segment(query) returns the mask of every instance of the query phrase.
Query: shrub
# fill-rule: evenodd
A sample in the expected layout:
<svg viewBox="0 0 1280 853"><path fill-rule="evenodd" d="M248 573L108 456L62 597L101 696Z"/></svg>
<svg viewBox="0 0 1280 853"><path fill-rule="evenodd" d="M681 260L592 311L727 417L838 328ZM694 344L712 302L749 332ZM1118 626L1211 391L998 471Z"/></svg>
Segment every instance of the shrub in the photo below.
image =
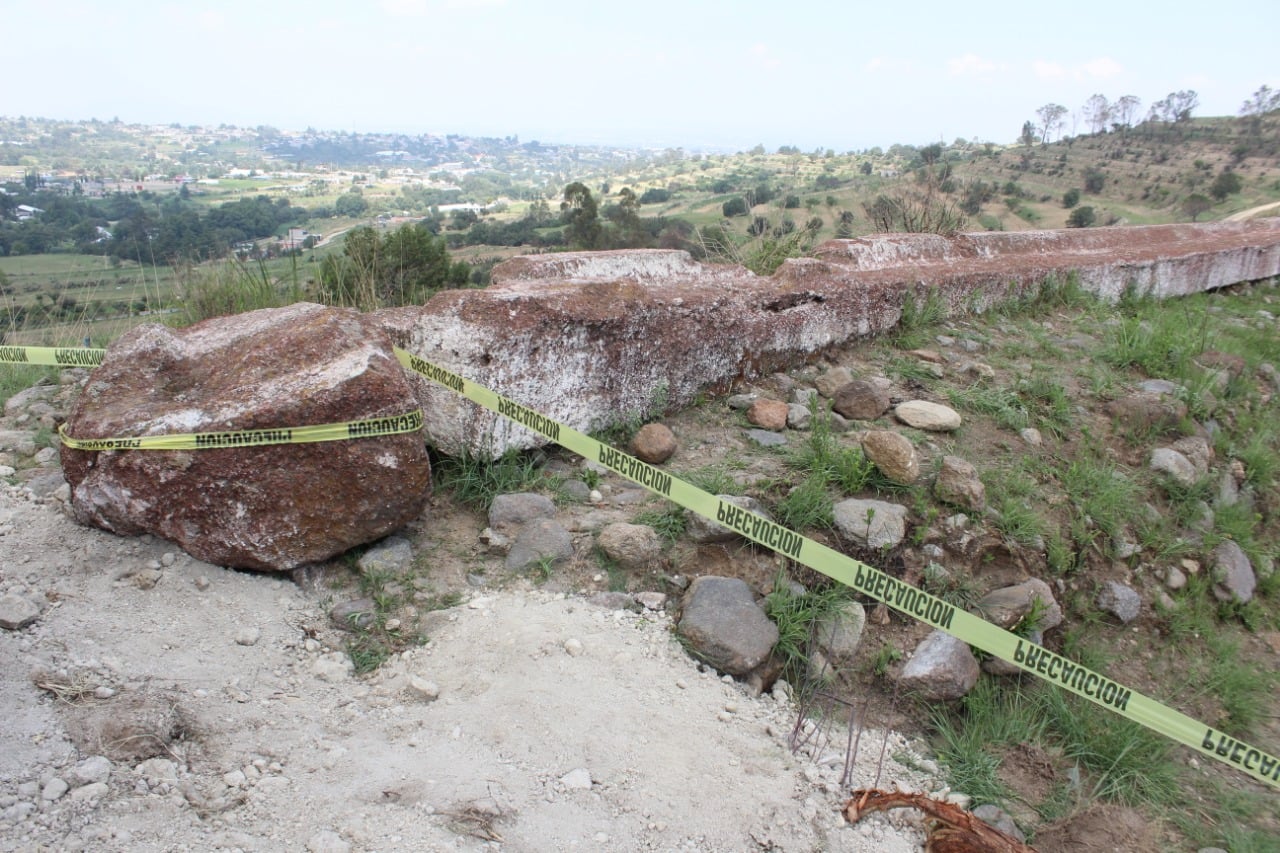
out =
<svg viewBox="0 0 1280 853"><path fill-rule="evenodd" d="M1074 209L1067 222L1068 226L1080 228L1092 226L1096 221L1096 213L1091 206L1083 206Z"/></svg>
<svg viewBox="0 0 1280 853"><path fill-rule="evenodd" d="M1078 204L1081 194L1079 189L1075 188L1071 188L1064 193L1062 199L1063 207L1069 209L1073 208Z"/></svg>

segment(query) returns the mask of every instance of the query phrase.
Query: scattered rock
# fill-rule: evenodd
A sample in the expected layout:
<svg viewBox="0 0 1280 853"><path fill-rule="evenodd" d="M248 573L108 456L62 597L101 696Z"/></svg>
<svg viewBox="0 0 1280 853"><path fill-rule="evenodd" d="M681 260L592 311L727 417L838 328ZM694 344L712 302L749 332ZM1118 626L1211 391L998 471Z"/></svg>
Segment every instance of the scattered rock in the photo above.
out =
<svg viewBox="0 0 1280 853"><path fill-rule="evenodd" d="M1184 588L1187 583L1187 577L1177 566L1170 566L1166 568L1164 580L1166 586L1170 589L1175 591Z"/></svg>
<svg viewBox="0 0 1280 853"><path fill-rule="evenodd" d="M261 630L256 626L251 626L240 629L236 634L235 639L236 644L243 646L251 646L256 645L261 636Z"/></svg>
<svg viewBox="0 0 1280 853"><path fill-rule="evenodd" d="M330 619L335 626L343 630L350 631L365 629L372 625L376 617L377 607L373 599L369 598L360 598L342 602L334 606L330 611Z"/></svg>
<svg viewBox="0 0 1280 853"><path fill-rule="evenodd" d="M810 428L812 423L813 412L808 405L799 403L790 403L788 407L786 426L790 429L795 430L806 430Z"/></svg>
<svg viewBox="0 0 1280 853"><path fill-rule="evenodd" d="M1122 623L1127 624L1136 619L1140 612L1141 606L1141 598L1135 590L1127 585L1116 581L1106 581L1097 595L1096 604L1101 610L1116 617Z"/></svg>
<svg viewBox="0 0 1280 853"><path fill-rule="evenodd" d="M842 604L839 609L819 622L815 631L815 638L818 648L835 667L848 667L854 664L857 651L860 646L866 623L865 609L857 602L849 601Z"/></svg>
<svg viewBox="0 0 1280 853"><path fill-rule="evenodd" d="M337 833L331 830L325 829L313 834L306 842L306 850L310 853L350 853L352 846Z"/></svg>
<svg viewBox="0 0 1280 853"><path fill-rule="evenodd" d="M822 397L833 400L839 390L853 381L853 375L847 367L838 366L830 369L817 377L814 382L815 388Z"/></svg>
<svg viewBox="0 0 1280 853"><path fill-rule="evenodd" d="M834 523L840 535L857 543L874 549L895 547L905 538L905 523L907 508L901 505L876 500L848 499L835 504L833 509Z"/></svg>
<svg viewBox="0 0 1280 853"><path fill-rule="evenodd" d="M957 456L944 456L934 487L934 493L942 501L979 513L985 506L985 487L980 478L977 469L967 461Z"/></svg>
<svg viewBox="0 0 1280 853"><path fill-rule="evenodd" d="M748 422L767 430L774 431L780 431L786 428L789 409L787 404L781 401L766 399L757 399L747 411L746 415Z"/></svg>
<svg viewBox="0 0 1280 853"><path fill-rule="evenodd" d="M33 623L40 615L40 608L25 597L13 594L7 594L0 598L0 628L11 630L20 630Z"/></svg>
<svg viewBox="0 0 1280 853"><path fill-rule="evenodd" d="M1063 622L1063 613L1048 584L1037 578L1030 578L1022 583L997 589L988 593L974 606L973 611L987 620L1005 629L1011 629L1031 613L1036 601L1040 602L1040 614L1033 628L1042 632L1053 629Z"/></svg>
<svg viewBox="0 0 1280 853"><path fill-rule="evenodd" d="M354 671L354 665L347 654L335 651L326 653L316 659L311 668L314 675L323 681L337 683L347 680Z"/></svg>
<svg viewBox="0 0 1280 853"><path fill-rule="evenodd" d="M411 695L421 701L428 702L432 702L439 698L440 690L438 684L419 675L411 675L408 684L408 689Z"/></svg>
<svg viewBox="0 0 1280 853"><path fill-rule="evenodd" d="M1239 483L1236 477L1229 471L1223 471L1219 479L1217 493L1214 499L1215 506L1228 507L1236 505L1239 501L1241 496Z"/></svg>
<svg viewBox="0 0 1280 853"><path fill-rule="evenodd" d="M1219 600L1245 603L1251 600L1256 589L1257 579L1252 565L1248 557L1238 544L1232 540L1225 540L1214 549L1211 558L1213 577L1215 582L1214 593Z"/></svg>
<svg viewBox="0 0 1280 853"><path fill-rule="evenodd" d="M508 533L533 520L555 517L556 509L554 501L545 495L534 493L510 493L496 496L490 506L488 519L489 527L503 533Z"/></svg>
<svg viewBox="0 0 1280 853"><path fill-rule="evenodd" d="M568 790L588 790L592 787L593 781L589 770L582 768L577 768L560 777L559 782Z"/></svg>
<svg viewBox="0 0 1280 853"><path fill-rule="evenodd" d="M1197 478L1206 476L1214 457L1214 451L1208 440L1201 436L1195 435L1182 438L1172 444L1172 448L1182 454L1191 464L1195 471Z"/></svg>
<svg viewBox="0 0 1280 853"><path fill-rule="evenodd" d="M904 423L915 428L927 431L946 432L958 429L962 422L960 415L955 410L943 405L921 400L903 402L894 408L894 416Z"/></svg>
<svg viewBox="0 0 1280 853"><path fill-rule="evenodd" d="M663 464L676 452L678 445L674 433L666 426L660 423L650 423L641 427L629 443L629 450L632 455L649 464Z"/></svg>
<svg viewBox="0 0 1280 853"><path fill-rule="evenodd" d="M1194 485L1198 478L1196 470L1190 460L1182 453L1172 448L1157 448L1152 451L1149 463L1149 469L1166 476L1179 485L1187 487Z"/></svg>
<svg viewBox="0 0 1280 853"><path fill-rule="evenodd" d="M81 785L104 782L108 781L112 770L112 762L106 756L96 755L84 759L76 764L71 773L74 781Z"/></svg>
<svg viewBox="0 0 1280 853"><path fill-rule="evenodd" d="M412 565L414 556L411 542L402 536L392 535L376 544L362 555L357 562L359 570L365 575L378 574L400 576L408 572Z"/></svg>
<svg viewBox="0 0 1280 853"><path fill-rule="evenodd" d="M866 433L861 444L863 451L867 458L877 466L885 477L894 482L904 485L911 485L920 475L920 463L918 455L910 440L896 432L887 430L873 430Z"/></svg>
<svg viewBox="0 0 1280 853"><path fill-rule="evenodd" d="M743 580L708 575L695 579L684 596L683 613L677 629L695 655L721 671L734 675L745 675L766 660L778 638L778 629L757 604L750 588Z"/></svg>
<svg viewBox="0 0 1280 853"><path fill-rule="evenodd" d="M1186 404L1165 393L1138 392L1109 402L1104 406L1104 411L1124 430L1166 432L1176 430L1187 415Z"/></svg>
<svg viewBox="0 0 1280 853"><path fill-rule="evenodd" d="M1043 439L1039 430L1031 427L1027 427L1019 431L1020 436L1029 446L1036 447L1040 447L1043 443Z"/></svg>
<svg viewBox="0 0 1280 853"><path fill-rule="evenodd" d="M782 434L773 431L761 429L752 429L746 431L747 438L756 444L763 447L777 447L784 446L788 444L787 438Z"/></svg>
<svg viewBox="0 0 1280 853"><path fill-rule="evenodd" d="M963 698L975 685L980 675L980 665L966 643L940 630L934 630L919 645L902 670L899 681L902 687L916 693L926 701L947 701Z"/></svg>
<svg viewBox="0 0 1280 853"><path fill-rule="evenodd" d="M635 600L647 610L656 612L661 611L665 608L667 600L667 595L663 593L654 591L639 592L634 596Z"/></svg>
<svg viewBox="0 0 1280 853"><path fill-rule="evenodd" d="M70 787L67 782L59 777L54 777L45 784L41 792L41 798L47 802L52 802L57 800L67 793Z"/></svg>
<svg viewBox="0 0 1280 853"><path fill-rule="evenodd" d="M597 544L606 555L618 563L622 568L630 570L644 570L650 568L660 560L662 552L662 543L660 535L650 526L618 522L608 525L601 530L597 538Z"/></svg>
<svg viewBox="0 0 1280 853"><path fill-rule="evenodd" d="M543 518L525 524L516 536L506 557L505 564L508 570L521 572L545 561L555 564L563 563L573 556L572 538L566 529L555 520Z"/></svg>
<svg viewBox="0 0 1280 853"><path fill-rule="evenodd" d="M972 810L974 816L1000 831L1014 838L1020 842L1025 843L1026 838L1015 822L1012 816L994 804L985 804Z"/></svg>
<svg viewBox="0 0 1280 853"><path fill-rule="evenodd" d="M865 380L853 380L838 389L834 397L832 406L835 411L844 417L855 420L875 420L884 414L891 407L891 399L887 390Z"/></svg>

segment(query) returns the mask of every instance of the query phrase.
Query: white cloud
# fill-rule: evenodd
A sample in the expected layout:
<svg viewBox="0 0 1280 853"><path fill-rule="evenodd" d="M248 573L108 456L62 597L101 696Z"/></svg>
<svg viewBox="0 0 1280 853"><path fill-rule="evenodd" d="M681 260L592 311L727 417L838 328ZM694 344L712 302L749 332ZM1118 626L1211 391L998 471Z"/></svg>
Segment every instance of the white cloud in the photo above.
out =
<svg viewBox="0 0 1280 853"><path fill-rule="evenodd" d="M1097 78L1111 78L1124 72L1124 67L1114 60L1106 57L1094 59L1082 65L1079 70L1088 77Z"/></svg>
<svg viewBox="0 0 1280 853"><path fill-rule="evenodd" d="M1033 64L1033 71L1036 76L1045 79L1062 79L1068 75L1067 69L1060 64L1037 59Z"/></svg>
<svg viewBox="0 0 1280 853"><path fill-rule="evenodd" d="M394 17L421 17L428 13L430 4L428 0L380 0L380 6L385 13Z"/></svg>
<svg viewBox="0 0 1280 853"><path fill-rule="evenodd" d="M1007 70L1007 65L971 53L967 53L960 57L949 61L948 66L949 73L953 76L974 75L984 75Z"/></svg>

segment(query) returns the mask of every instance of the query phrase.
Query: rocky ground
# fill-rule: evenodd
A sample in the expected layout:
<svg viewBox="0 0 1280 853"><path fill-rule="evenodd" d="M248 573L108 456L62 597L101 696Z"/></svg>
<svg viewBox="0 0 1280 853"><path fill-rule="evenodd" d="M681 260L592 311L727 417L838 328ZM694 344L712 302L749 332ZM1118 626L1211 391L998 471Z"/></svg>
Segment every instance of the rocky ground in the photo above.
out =
<svg viewBox="0 0 1280 853"><path fill-rule="evenodd" d="M561 452L538 454L536 482L481 513L441 489L420 519L377 548L288 576L231 571L195 560L163 540L118 537L71 522L51 431L85 374L71 371L8 401L0 431L0 551L0 850L456 850L918 850L924 837L920 816L903 810L846 825L839 812L851 789L866 785L950 794L924 742L892 731L921 732L920 712L901 696L908 689L950 699L973 687L978 665L964 645L925 655L930 630L868 606L852 648L821 648L859 710L857 759L846 777L844 729L806 718L774 668L747 659L760 634L718 638L731 649L720 670L696 662L676 638L697 650L696 632L675 626L701 575L736 579L755 598L774 591L785 563L690 520L613 474ZM837 501L833 528L808 533L912 581L998 605L1011 625L1027 614L1031 598L1011 591L1030 583L1068 620L1099 619L1118 654L1133 650L1195 573L1210 572L1225 596L1249 596L1274 568L1217 545L1157 555L1130 527L1114 531L1081 573L1052 571L1045 540L1009 534L1009 510L982 482L1010 456L1072 456L1088 435L1110 435L1112 457L1154 481L1212 482L1205 509L1261 501L1239 459L1215 458L1211 431L1161 437L1159 419L1179 416L1172 390L1137 379L1088 398L1082 375L1059 373L1076 407L1068 420L1013 427L964 409L903 406L912 401L948 402L945 388L1016 387L1034 357L1009 351L1030 336L1051 341L1067 365L1098 346L1101 332L1052 315L1025 327L954 322L909 345L859 345L663 419L677 443L668 468L713 479L717 488L774 506L795 487L784 451L809 441L808 400L815 394L836 404L836 443L865 452L885 478L873 504ZM1043 850L1167 849L1179 840L1148 813L1090 804L1047 826L1027 809L1016 815ZM1008 762L1010 782L1046 791L1070 775L1030 748L1022 762ZM1240 652L1274 670L1280 637L1263 629ZM1280 389L1261 365L1248 379L1269 401ZM820 577L792 567L792 583L820 586ZM1062 497L1045 495L1043 504L1064 513Z"/></svg>

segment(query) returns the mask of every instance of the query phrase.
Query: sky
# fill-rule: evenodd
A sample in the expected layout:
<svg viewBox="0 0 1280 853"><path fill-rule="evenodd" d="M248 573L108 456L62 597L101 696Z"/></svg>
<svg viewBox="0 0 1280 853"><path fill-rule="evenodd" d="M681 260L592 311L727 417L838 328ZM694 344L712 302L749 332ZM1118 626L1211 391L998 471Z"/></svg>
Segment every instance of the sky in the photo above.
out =
<svg viewBox="0 0 1280 853"><path fill-rule="evenodd" d="M1195 89L1201 101L1195 115L1231 115L1263 83L1280 90L1280 4L1273 0L1008 2L803 2L739 0L586 0L191 0L177 1L0 0L4 61L0 76L0 115L191 125L269 125L277 128L510 136L525 141L738 151L758 144L844 151L965 139L1009 144L1043 104L1058 103L1079 114L1090 95L1139 97L1142 111L1174 90Z"/></svg>

